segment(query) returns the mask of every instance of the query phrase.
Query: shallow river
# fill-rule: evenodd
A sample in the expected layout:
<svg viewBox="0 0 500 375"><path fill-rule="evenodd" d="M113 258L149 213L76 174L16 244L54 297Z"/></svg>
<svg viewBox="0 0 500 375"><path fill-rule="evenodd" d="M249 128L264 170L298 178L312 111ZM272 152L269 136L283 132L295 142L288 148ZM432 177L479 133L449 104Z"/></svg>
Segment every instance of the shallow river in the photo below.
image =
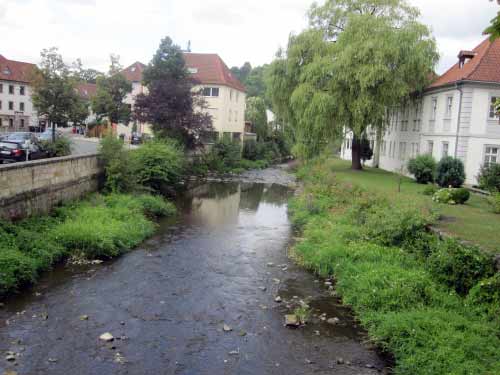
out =
<svg viewBox="0 0 500 375"><path fill-rule="evenodd" d="M212 182L193 189L179 201L180 214L176 221L163 221L156 236L137 249L114 261L92 266L60 267L49 273L33 288L8 300L0 311L0 374L152 374L374 374L385 372L383 359L365 343L365 335L356 325L349 311L331 297L322 280L294 265L287 257L287 250L293 236L287 213L287 201L292 191L278 184L242 182ZM302 299L312 307L311 319L305 327L294 329L284 327L284 315L294 310ZM318 318L323 312L329 318L337 317L340 322L334 326ZM110 343L99 341L99 335L110 332L116 339ZM12 362L4 360L6 351L13 351L18 359ZM282 299L281 304L274 301L278 294Z"/></svg>

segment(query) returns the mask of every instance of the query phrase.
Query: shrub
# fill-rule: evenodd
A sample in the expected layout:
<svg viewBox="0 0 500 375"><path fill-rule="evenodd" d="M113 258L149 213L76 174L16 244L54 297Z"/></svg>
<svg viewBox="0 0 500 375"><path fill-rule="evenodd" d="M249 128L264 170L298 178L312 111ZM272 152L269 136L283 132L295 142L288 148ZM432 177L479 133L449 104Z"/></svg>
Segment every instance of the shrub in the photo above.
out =
<svg viewBox="0 0 500 375"><path fill-rule="evenodd" d="M131 153L134 175L138 184L150 191L163 193L169 192L181 181L184 168L184 157L182 152L174 141L166 140L155 140L146 143Z"/></svg>
<svg viewBox="0 0 500 375"><path fill-rule="evenodd" d="M483 253L479 247L462 245L457 240L447 239L439 243L430 256L427 262L428 268L436 280L454 289L458 294L465 295L478 281L493 275L494 269L493 261L491 257Z"/></svg>
<svg viewBox="0 0 500 375"><path fill-rule="evenodd" d="M244 159L250 160L254 161L258 159L257 142L254 140L248 140L244 142L242 155Z"/></svg>
<svg viewBox="0 0 500 375"><path fill-rule="evenodd" d="M470 193L467 189L463 188L457 188L451 190L452 199L458 204L463 204L467 202L470 198Z"/></svg>
<svg viewBox="0 0 500 375"><path fill-rule="evenodd" d="M129 152L124 149L123 142L110 134L101 140L99 152L100 152L100 159L102 160L105 172L105 189L110 192L121 193L133 191L137 188L136 177L131 161Z"/></svg>
<svg viewBox="0 0 500 375"><path fill-rule="evenodd" d="M463 162L459 159L456 159L450 156L445 157L438 163L436 173L436 181L440 187L454 187L456 188L461 187L465 180L465 174Z"/></svg>
<svg viewBox="0 0 500 375"><path fill-rule="evenodd" d="M481 313L485 314L491 318L497 320L497 324L500 319L500 273L497 273L492 277L481 281L472 288L468 294L466 302L469 307Z"/></svg>
<svg viewBox="0 0 500 375"><path fill-rule="evenodd" d="M234 168L238 168L241 161L241 144L238 142L233 142L225 139L215 142L211 149L205 156L205 162L210 170L220 173L225 173L230 171Z"/></svg>
<svg viewBox="0 0 500 375"><path fill-rule="evenodd" d="M481 188L493 192L500 192L500 164L492 163L488 165L483 165L478 176L479 184Z"/></svg>
<svg viewBox="0 0 500 375"><path fill-rule="evenodd" d="M433 196L438 190L438 188L434 185L433 184L426 186L427 187L423 190L422 194L429 196Z"/></svg>
<svg viewBox="0 0 500 375"><path fill-rule="evenodd" d="M432 156L424 154L425 155L420 155L408 161L408 171L413 174L415 178L418 183L425 184L434 182L434 178L436 171L436 162Z"/></svg>
<svg viewBox="0 0 500 375"><path fill-rule="evenodd" d="M468 201L470 197L470 193L467 189L463 188L444 188L437 191L432 198L434 202L445 204L463 204Z"/></svg>
<svg viewBox="0 0 500 375"><path fill-rule="evenodd" d="M37 274L36 262L31 258L17 249L11 248L0 247L0 296L25 284L34 282L36 278Z"/></svg>
<svg viewBox="0 0 500 375"><path fill-rule="evenodd" d="M67 156L71 154L71 142L68 138L64 137L57 137L55 142L49 141L42 141L42 148L47 151L50 157L58 157Z"/></svg>
<svg viewBox="0 0 500 375"><path fill-rule="evenodd" d="M492 207L494 213L499 214L500 214L500 192L495 192L497 193L493 193L489 198L488 196L488 202Z"/></svg>

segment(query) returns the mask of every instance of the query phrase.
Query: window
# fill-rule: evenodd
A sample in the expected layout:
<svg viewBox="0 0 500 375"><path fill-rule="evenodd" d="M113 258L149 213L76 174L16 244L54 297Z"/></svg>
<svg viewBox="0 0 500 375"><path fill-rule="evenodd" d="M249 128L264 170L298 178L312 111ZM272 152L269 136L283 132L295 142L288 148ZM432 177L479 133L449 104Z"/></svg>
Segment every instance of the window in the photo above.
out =
<svg viewBox="0 0 500 375"><path fill-rule="evenodd" d="M19 105L19 109L20 111L24 111L25 109L25 104L24 102L20 102Z"/></svg>
<svg viewBox="0 0 500 375"><path fill-rule="evenodd" d="M446 118L450 118L452 116L453 104L453 96L449 96L447 97L446 106Z"/></svg>
<svg viewBox="0 0 500 375"><path fill-rule="evenodd" d="M421 121L422 107L422 103L421 101L417 101L416 103L415 101L414 116L413 129L411 129L415 132L419 132L421 129Z"/></svg>
<svg viewBox="0 0 500 375"><path fill-rule="evenodd" d="M0 111L2 108L2 101L0 101Z"/></svg>
<svg viewBox="0 0 500 375"><path fill-rule="evenodd" d="M20 127L24 127L25 125L25 120L24 119L20 119Z"/></svg>
<svg viewBox="0 0 500 375"><path fill-rule="evenodd" d="M219 88L211 87L204 87L202 91L203 96L208 97L218 97L219 95Z"/></svg>
<svg viewBox="0 0 500 375"><path fill-rule="evenodd" d="M3 93L3 84L0 84L0 93Z"/></svg>
<svg viewBox="0 0 500 375"><path fill-rule="evenodd" d="M432 98L431 105L431 120L435 120L436 119L437 109L437 98Z"/></svg>
<svg viewBox="0 0 500 375"><path fill-rule="evenodd" d="M9 106L8 104L9 110L14 110L14 102L10 101L9 102Z"/></svg>
<svg viewBox="0 0 500 375"><path fill-rule="evenodd" d="M443 158L448 156L449 154L449 143L447 142L442 142L442 156Z"/></svg>
<svg viewBox="0 0 500 375"><path fill-rule="evenodd" d="M14 94L14 85L9 85L9 94Z"/></svg>
<svg viewBox="0 0 500 375"><path fill-rule="evenodd" d="M433 155L433 151L434 143L433 141L428 141L427 144L427 153L432 156Z"/></svg>
<svg viewBox="0 0 500 375"><path fill-rule="evenodd" d="M12 127L14 126L14 121L11 117L9 120L9 126Z"/></svg>
<svg viewBox="0 0 500 375"><path fill-rule="evenodd" d="M484 164L487 165L500 162L500 146L486 146L485 149L484 160Z"/></svg>
<svg viewBox="0 0 500 375"><path fill-rule="evenodd" d="M233 141L239 141L237 142L241 141L241 133L237 132L234 132L233 135Z"/></svg>
<svg viewBox="0 0 500 375"><path fill-rule="evenodd" d="M25 86L20 86L20 95L23 95L24 97L25 93Z"/></svg>
<svg viewBox="0 0 500 375"><path fill-rule="evenodd" d="M496 110L496 103L499 98L500 97L491 97L490 101L489 116L490 119L499 119L499 115L497 111Z"/></svg>

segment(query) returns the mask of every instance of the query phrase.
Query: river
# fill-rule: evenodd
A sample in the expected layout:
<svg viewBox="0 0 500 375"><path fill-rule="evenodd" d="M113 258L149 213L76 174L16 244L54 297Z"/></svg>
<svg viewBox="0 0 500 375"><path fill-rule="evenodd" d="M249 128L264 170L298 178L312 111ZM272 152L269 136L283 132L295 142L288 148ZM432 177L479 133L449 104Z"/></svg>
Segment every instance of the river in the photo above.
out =
<svg viewBox="0 0 500 375"><path fill-rule="evenodd" d="M16 359L10 362L0 357L0 374L48 374L136 374L140 375L177 374L371 374L386 373L385 362L366 342L366 335L356 324L350 311L331 295L323 280L293 264L287 254L293 235L286 204L293 191L284 186L291 179L281 168L246 174L240 181L207 183L190 190L178 202L180 212L177 218L160 223L158 233L140 247L116 260L89 266L61 266L46 274L35 287L9 299L0 310L0 349L2 353L12 352ZM303 302L311 307L311 318L304 327L293 329L284 326L284 317ZM115 337L113 342L104 342L98 338L107 331ZM338 324L329 324L319 317L325 313L327 318L338 318ZM275 302L278 295L283 301Z"/></svg>

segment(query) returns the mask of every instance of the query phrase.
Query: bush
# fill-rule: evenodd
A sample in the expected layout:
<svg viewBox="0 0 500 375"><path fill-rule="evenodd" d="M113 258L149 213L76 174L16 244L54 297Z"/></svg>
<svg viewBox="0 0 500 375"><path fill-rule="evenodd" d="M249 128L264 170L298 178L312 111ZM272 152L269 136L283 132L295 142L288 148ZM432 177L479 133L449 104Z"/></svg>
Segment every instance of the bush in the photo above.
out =
<svg viewBox="0 0 500 375"><path fill-rule="evenodd" d="M463 188L443 188L436 192L432 198L434 202L445 204L463 204L468 201L470 197L470 193L467 189Z"/></svg>
<svg viewBox="0 0 500 375"><path fill-rule="evenodd" d="M427 262L428 268L436 280L452 288L459 294L464 295L479 281L492 275L494 271L494 266L492 258L481 251L478 247L462 245L456 240L449 239L440 242L429 257Z"/></svg>
<svg viewBox="0 0 500 375"><path fill-rule="evenodd" d="M467 306L482 314L486 314L490 319L494 319L498 323L500 319L500 273L497 273L492 277L481 281L474 286L470 291L466 301L467 302Z"/></svg>
<svg viewBox="0 0 500 375"><path fill-rule="evenodd" d="M433 196L438 190L438 188L434 185L433 184L426 186L427 187L423 190L422 194L429 196Z"/></svg>
<svg viewBox="0 0 500 375"><path fill-rule="evenodd" d="M246 140L248 141L244 141L243 150L243 155L242 153L243 158L249 160L254 161L258 159L257 141L253 140Z"/></svg>
<svg viewBox="0 0 500 375"><path fill-rule="evenodd" d="M455 189L452 189L452 199L458 204L463 204L467 202L470 198L470 193L467 189L463 188L459 188Z"/></svg>
<svg viewBox="0 0 500 375"><path fill-rule="evenodd" d="M241 161L241 144L238 142L234 142L222 139L213 144L211 149L205 156L204 161L210 170L220 173L225 173L229 172L234 168L238 168Z"/></svg>
<svg viewBox="0 0 500 375"><path fill-rule="evenodd" d="M49 141L42 141L42 148L47 151L50 157L58 157L67 156L71 154L71 142L68 138L64 137L57 137L55 142Z"/></svg>
<svg viewBox="0 0 500 375"><path fill-rule="evenodd" d="M495 192L497 193L493 193L489 198L488 196L488 202L492 207L494 213L499 214L500 214L500 192Z"/></svg>
<svg viewBox="0 0 500 375"><path fill-rule="evenodd" d="M131 161L129 152L123 148L123 142L110 134L101 140L99 151L100 153L100 159L102 160L105 172L105 189L110 192L121 193L131 192L137 188L136 177Z"/></svg>
<svg viewBox="0 0 500 375"><path fill-rule="evenodd" d="M436 181L438 185L444 188L447 187L454 187L456 188L461 187L465 180L465 174L463 162L459 159L458 159L449 156L445 157L438 163L436 173Z"/></svg>
<svg viewBox="0 0 500 375"><path fill-rule="evenodd" d="M182 179L184 168L184 154L174 141L166 140L155 140L144 144L136 150L132 151L131 156L133 168L133 172L138 185L143 187L150 191L163 193L171 191Z"/></svg>
<svg viewBox="0 0 500 375"><path fill-rule="evenodd" d="M408 161L408 171L413 174L417 182L421 184L433 183L436 170L436 162L432 156L424 154L425 155L420 155Z"/></svg>
<svg viewBox="0 0 500 375"><path fill-rule="evenodd" d="M35 261L17 249L13 248L6 248L0 247L0 296L8 292L16 289L25 284L34 282L37 276L37 270Z"/></svg>
<svg viewBox="0 0 500 375"><path fill-rule="evenodd" d="M490 164L482 167L479 174L478 178L480 187L491 192L500 192L500 164L494 163Z"/></svg>

